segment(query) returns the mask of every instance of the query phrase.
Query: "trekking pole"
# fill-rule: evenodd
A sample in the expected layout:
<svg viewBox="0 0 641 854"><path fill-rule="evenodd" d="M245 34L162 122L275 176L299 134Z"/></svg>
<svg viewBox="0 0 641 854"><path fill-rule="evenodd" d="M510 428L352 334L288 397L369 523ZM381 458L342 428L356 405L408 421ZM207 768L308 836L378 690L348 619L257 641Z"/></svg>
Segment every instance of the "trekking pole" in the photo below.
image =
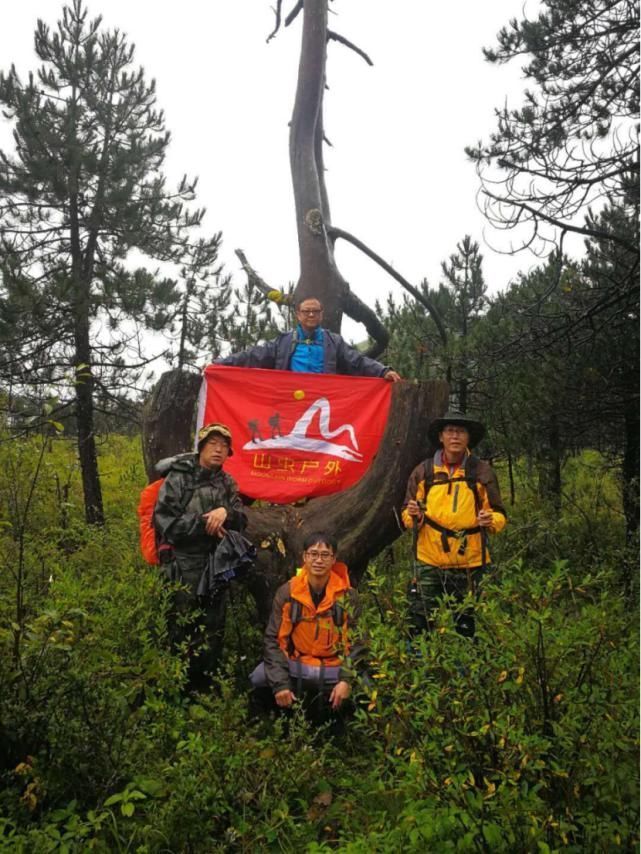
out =
<svg viewBox="0 0 641 854"><path fill-rule="evenodd" d="M419 521L419 517L414 517L414 522L412 528L412 576L410 590L410 595L414 595L420 598L420 600L427 630L429 625L429 621L424 597L422 592L419 575L418 540L420 528ZM424 503L417 500L418 507L425 517L426 507Z"/></svg>

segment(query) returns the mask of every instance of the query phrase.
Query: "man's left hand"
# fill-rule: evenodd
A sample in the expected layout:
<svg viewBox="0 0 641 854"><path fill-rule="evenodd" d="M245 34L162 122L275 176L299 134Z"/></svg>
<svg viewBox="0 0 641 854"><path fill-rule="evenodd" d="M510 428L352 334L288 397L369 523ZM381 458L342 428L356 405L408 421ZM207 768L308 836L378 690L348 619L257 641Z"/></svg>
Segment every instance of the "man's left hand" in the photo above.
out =
<svg viewBox="0 0 641 854"><path fill-rule="evenodd" d="M334 710L338 709L344 700L345 700L351 695L351 687L346 681L339 681L334 687L329 698L329 702Z"/></svg>
<svg viewBox="0 0 641 854"><path fill-rule="evenodd" d="M384 375L384 379L389 382L397 382L401 380L400 375L396 371L392 370L388 370Z"/></svg>
<svg viewBox="0 0 641 854"><path fill-rule="evenodd" d="M205 522L206 533L211 536L218 536L222 538L223 534L221 530L224 523L227 518L227 512L224 507L220 507L203 514Z"/></svg>
<svg viewBox="0 0 641 854"><path fill-rule="evenodd" d="M477 522L480 527L490 527L493 522L493 514L491 510L482 509L480 510L477 518Z"/></svg>

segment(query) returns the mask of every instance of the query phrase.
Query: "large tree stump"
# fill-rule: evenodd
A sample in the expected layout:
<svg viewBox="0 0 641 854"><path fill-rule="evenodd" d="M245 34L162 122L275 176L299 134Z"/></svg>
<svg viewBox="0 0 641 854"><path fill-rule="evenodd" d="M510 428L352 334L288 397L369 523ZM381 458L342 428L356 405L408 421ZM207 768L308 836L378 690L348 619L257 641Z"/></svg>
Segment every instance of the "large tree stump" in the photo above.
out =
<svg viewBox="0 0 641 854"><path fill-rule="evenodd" d="M370 468L361 480L346 491L291 505L252 506L247 508L249 522L247 534L259 550L256 570L249 583L262 619L267 619L272 596L277 586L289 577L300 563L304 536L314 531L324 530L338 537L340 558L349 566L351 579L358 584L370 561L402 533L396 517L403 499L408 478L414 466L427 456L429 449L427 430L430 422L444 413L448 398L448 385L436 380L417 384L406 382L394 384L388 423L378 452ZM166 456L188 450L192 445L190 435L199 384L194 375L173 370L161 377L145 407L143 425L143 441L147 466Z"/></svg>
<svg viewBox="0 0 641 854"><path fill-rule="evenodd" d="M146 472L150 482L158 477L154 467L159 460L178 453L190 451L193 447L196 405L202 378L199 374L176 369L163 374L153 389L143 408L142 450Z"/></svg>

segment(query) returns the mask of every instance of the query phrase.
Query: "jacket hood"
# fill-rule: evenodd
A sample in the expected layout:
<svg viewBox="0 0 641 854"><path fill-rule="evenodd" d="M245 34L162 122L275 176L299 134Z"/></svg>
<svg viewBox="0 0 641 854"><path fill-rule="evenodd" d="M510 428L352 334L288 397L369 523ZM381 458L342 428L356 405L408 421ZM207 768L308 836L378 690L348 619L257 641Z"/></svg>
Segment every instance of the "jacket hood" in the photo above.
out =
<svg viewBox="0 0 641 854"><path fill-rule="evenodd" d="M172 456L173 457L164 458L157 463L155 467L156 472L162 477L166 476L170 470L186 472L192 470L196 464L197 456L193 453L189 452Z"/></svg>
<svg viewBox="0 0 641 854"><path fill-rule="evenodd" d="M331 569L327 583L325 599L329 598L333 599L351 588L347 565L341 562L335 562ZM292 596L306 602L312 600L309 593L308 576L307 571L303 568L291 581L290 591Z"/></svg>

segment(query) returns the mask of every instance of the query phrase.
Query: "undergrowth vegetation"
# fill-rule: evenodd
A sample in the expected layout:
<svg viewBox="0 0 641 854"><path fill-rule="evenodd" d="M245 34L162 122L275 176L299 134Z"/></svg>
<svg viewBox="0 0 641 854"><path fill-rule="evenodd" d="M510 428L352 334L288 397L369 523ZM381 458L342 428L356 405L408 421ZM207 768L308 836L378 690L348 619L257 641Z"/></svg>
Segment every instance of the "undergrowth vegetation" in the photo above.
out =
<svg viewBox="0 0 641 854"><path fill-rule="evenodd" d="M562 511L541 505L524 469L517 472L518 496L505 535L492 543L497 568L476 609L477 639L473 642L455 634L451 611L442 607L434 634L410 642L406 631L405 593L411 570L410 545L402 538L372 565L361 588L370 654L369 680L360 686L346 731L337 737L296 713L290 720L252 714L245 689L247 674L262 653L253 607L243 588L235 588L227 633L226 670L211 693L194 702L183 695L183 661L167 649L166 594L155 573L138 558L136 503L145 478L137 442L116 436L101 448L100 463L108 523L103 530L89 530L82 520L82 503L73 447L62 437L2 443L0 453L0 850L20 852L133 851L139 852L322 851L628 851L638 848L638 609L622 595L621 568L635 557L626 550L618 487L611 468L594 452L567 461Z"/></svg>

